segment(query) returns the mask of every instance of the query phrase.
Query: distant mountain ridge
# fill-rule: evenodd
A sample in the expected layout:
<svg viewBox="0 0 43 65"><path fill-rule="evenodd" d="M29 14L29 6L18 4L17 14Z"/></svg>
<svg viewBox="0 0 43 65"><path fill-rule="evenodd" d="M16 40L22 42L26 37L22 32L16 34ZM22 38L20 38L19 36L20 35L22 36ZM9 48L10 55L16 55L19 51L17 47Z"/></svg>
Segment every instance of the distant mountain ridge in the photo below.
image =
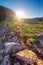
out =
<svg viewBox="0 0 43 65"><path fill-rule="evenodd" d="M1 6L0 7L0 21L6 21L4 20L9 21L15 21L16 19L16 13L11 10L11 9Z"/></svg>
<svg viewBox="0 0 43 65"><path fill-rule="evenodd" d="M43 24L43 17L38 18L37 16L37 18L25 19L24 18L24 22L31 23L29 24L33 23L37 23L42 21Z"/></svg>

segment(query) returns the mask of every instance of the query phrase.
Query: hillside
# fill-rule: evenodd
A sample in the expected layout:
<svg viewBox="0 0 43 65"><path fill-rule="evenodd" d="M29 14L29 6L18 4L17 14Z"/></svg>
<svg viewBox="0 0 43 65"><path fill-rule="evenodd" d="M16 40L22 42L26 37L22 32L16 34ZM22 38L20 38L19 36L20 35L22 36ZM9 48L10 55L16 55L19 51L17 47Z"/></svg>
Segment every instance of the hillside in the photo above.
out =
<svg viewBox="0 0 43 65"><path fill-rule="evenodd" d="M15 21L17 19L16 14L15 12L14 12L10 9L6 7L0 6L0 21L6 21L4 20L9 21Z"/></svg>
<svg viewBox="0 0 43 65"><path fill-rule="evenodd" d="M39 18L28 19L24 19L18 20L16 18L16 14L11 10L5 7L0 6L0 65L43 65L43 17ZM17 21L15 22L16 19ZM12 22L9 22L10 21Z"/></svg>

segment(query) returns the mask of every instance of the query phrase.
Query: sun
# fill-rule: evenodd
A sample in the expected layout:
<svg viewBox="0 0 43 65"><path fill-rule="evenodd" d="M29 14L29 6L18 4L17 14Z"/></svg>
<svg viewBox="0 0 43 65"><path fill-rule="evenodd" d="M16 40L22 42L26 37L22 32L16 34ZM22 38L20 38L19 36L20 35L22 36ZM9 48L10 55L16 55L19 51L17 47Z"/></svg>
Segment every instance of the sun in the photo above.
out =
<svg viewBox="0 0 43 65"><path fill-rule="evenodd" d="M20 19L25 17L25 15L23 11L21 10L17 10L19 11L16 11L17 18Z"/></svg>

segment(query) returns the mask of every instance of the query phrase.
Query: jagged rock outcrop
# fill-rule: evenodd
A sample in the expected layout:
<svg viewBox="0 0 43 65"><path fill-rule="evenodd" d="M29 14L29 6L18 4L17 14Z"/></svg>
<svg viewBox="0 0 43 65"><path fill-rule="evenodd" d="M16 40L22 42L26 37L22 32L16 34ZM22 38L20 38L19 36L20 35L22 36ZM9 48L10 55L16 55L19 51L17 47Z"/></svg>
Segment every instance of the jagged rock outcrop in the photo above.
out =
<svg viewBox="0 0 43 65"><path fill-rule="evenodd" d="M31 24L34 24L42 22L43 25L43 17L36 17L38 18L34 18L28 19L24 18L24 22Z"/></svg>

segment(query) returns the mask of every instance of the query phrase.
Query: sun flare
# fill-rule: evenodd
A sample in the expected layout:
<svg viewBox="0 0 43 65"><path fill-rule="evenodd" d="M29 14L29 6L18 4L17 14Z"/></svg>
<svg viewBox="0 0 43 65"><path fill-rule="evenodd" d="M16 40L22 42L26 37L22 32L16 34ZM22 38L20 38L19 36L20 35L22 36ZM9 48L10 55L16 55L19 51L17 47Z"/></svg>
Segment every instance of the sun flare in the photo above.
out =
<svg viewBox="0 0 43 65"><path fill-rule="evenodd" d="M17 10L19 11L16 11L17 18L20 19L25 17L25 15L23 11L21 10Z"/></svg>

